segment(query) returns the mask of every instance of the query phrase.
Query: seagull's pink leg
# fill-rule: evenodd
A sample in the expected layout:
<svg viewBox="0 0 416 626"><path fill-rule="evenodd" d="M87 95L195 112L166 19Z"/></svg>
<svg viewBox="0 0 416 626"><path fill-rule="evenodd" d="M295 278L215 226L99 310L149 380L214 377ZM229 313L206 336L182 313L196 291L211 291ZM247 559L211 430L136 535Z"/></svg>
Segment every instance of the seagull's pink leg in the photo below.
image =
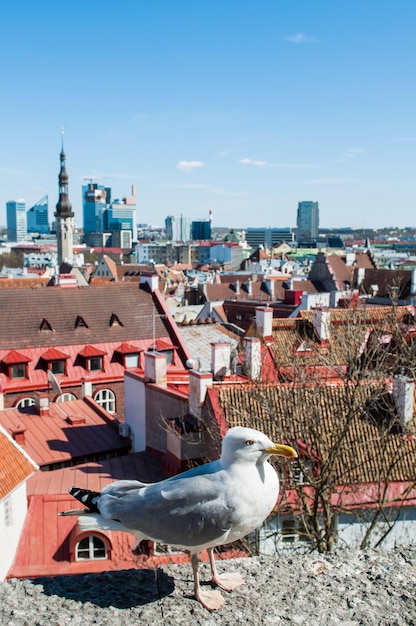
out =
<svg viewBox="0 0 416 626"><path fill-rule="evenodd" d="M222 606L225 602L224 598L218 590L203 591L200 586L198 570L199 564L198 554L192 554L191 558L194 580L194 593L195 597L207 610L212 611L216 610Z"/></svg>
<svg viewBox="0 0 416 626"><path fill-rule="evenodd" d="M218 574L216 566L213 548L209 548L208 550L209 559L211 567L212 575L212 583L218 586L224 590L229 592L241 585L245 584L244 580L238 572L231 572L222 574Z"/></svg>

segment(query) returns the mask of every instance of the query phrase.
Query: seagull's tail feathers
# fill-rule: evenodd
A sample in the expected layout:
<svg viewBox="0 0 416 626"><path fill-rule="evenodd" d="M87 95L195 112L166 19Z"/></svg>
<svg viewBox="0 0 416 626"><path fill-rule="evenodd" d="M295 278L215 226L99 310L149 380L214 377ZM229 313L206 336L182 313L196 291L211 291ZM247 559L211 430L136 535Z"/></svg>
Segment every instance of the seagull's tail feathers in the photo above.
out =
<svg viewBox="0 0 416 626"><path fill-rule="evenodd" d="M84 505L88 507L87 513L99 513L98 505L98 501L101 495L99 492L92 491L87 489L83 489L76 487L71 487L69 490L70 495L72 496Z"/></svg>

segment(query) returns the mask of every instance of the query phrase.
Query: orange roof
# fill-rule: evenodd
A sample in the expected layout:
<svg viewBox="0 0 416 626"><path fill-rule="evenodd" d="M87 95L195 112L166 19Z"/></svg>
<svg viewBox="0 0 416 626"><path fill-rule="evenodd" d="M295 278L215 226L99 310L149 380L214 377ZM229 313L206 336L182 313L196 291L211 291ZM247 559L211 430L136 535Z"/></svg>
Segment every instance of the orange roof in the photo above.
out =
<svg viewBox="0 0 416 626"><path fill-rule="evenodd" d="M12 350L2 357L2 361L6 364L9 365L19 363L27 363L31 361L31 358L15 350Z"/></svg>
<svg viewBox="0 0 416 626"><path fill-rule="evenodd" d="M0 500L7 496L13 490L34 473L38 466L31 460L11 437L0 427Z"/></svg>
<svg viewBox="0 0 416 626"><path fill-rule="evenodd" d="M103 356L107 353L106 352L90 344L87 344L79 353L79 355L85 358L88 358L98 356Z"/></svg>

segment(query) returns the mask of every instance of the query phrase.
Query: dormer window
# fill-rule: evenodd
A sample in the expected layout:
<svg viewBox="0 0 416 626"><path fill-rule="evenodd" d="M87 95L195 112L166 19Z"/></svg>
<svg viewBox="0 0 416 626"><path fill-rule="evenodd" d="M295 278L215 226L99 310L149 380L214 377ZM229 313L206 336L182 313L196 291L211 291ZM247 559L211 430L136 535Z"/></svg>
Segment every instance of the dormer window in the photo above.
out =
<svg viewBox="0 0 416 626"><path fill-rule="evenodd" d="M134 369L140 367L140 354L142 350L135 346L126 342L122 342L115 350L115 359L123 365L127 369Z"/></svg>
<svg viewBox="0 0 416 626"><path fill-rule="evenodd" d="M88 328L88 324L87 324L82 316L78 315L75 321L75 328Z"/></svg>
<svg viewBox="0 0 416 626"><path fill-rule="evenodd" d="M104 357L106 354L106 352L92 345L86 345L80 353L79 351L79 357L82 359L84 367L87 371L104 371Z"/></svg>
<svg viewBox="0 0 416 626"><path fill-rule="evenodd" d="M175 364L175 355L177 347L173 345L170 341L161 339L156 339L156 345L149 348L149 351L155 351L161 354L165 355L167 364Z"/></svg>
<svg viewBox="0 0 416 626"><path fill-rule="evenodd" d="M40 331L53 331L53 329L51 325L46 318L43 318L41 321L39 328Z"/></svg>
<svg viewBox="0 0 416 626"><path fill-rule="evenodd" d="M115 326L124 326L122 322L121 322L119 318L116 314L112 313L110 318L110 322L109 323L110 327Z"/></svg>
<svg viewBox="0 0 416 626"><path fill-rule="evenodd" d="M12 349L2 360L3 367L7 376L12 379L23 379L28 378L28 364L31 360L30 358L23 354Z"/></svg>
<svg viewBox="0 0 416 626"><path fill-rule="evenodd" d="M46 352L42 354L42 359L47 365L47 370L51 371L52 374L57 375L66 375L67 369L66 363L70 356L66 354L55 348L49 348Z"/></svg>

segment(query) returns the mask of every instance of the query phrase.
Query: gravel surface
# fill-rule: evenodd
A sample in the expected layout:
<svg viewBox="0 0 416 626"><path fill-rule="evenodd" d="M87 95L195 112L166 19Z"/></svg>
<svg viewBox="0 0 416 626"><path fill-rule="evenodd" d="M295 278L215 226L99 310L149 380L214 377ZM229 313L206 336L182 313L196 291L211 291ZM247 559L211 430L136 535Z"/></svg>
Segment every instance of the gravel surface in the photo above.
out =
<svg viewBox="0 0 416 626"><path fill-rule="evenodd" d="M128 570L118 572L0 582L0 626L89 626L94 625L107 626L151 625L155 624L205 626L219 624L233 626L237 623L319 626L340 624L344 626L363 625L416 626L416 546L398 548L393 551L342 551L328 556L316 554L250 558L230 560L219 563L219 571L239 571L247 583L226 596L228 602L215 612L208 612L192 598L192 577L190 565L170 565L154 570ZM204 563L201 567L201 580L209 579L208 565Z"/></svg>

